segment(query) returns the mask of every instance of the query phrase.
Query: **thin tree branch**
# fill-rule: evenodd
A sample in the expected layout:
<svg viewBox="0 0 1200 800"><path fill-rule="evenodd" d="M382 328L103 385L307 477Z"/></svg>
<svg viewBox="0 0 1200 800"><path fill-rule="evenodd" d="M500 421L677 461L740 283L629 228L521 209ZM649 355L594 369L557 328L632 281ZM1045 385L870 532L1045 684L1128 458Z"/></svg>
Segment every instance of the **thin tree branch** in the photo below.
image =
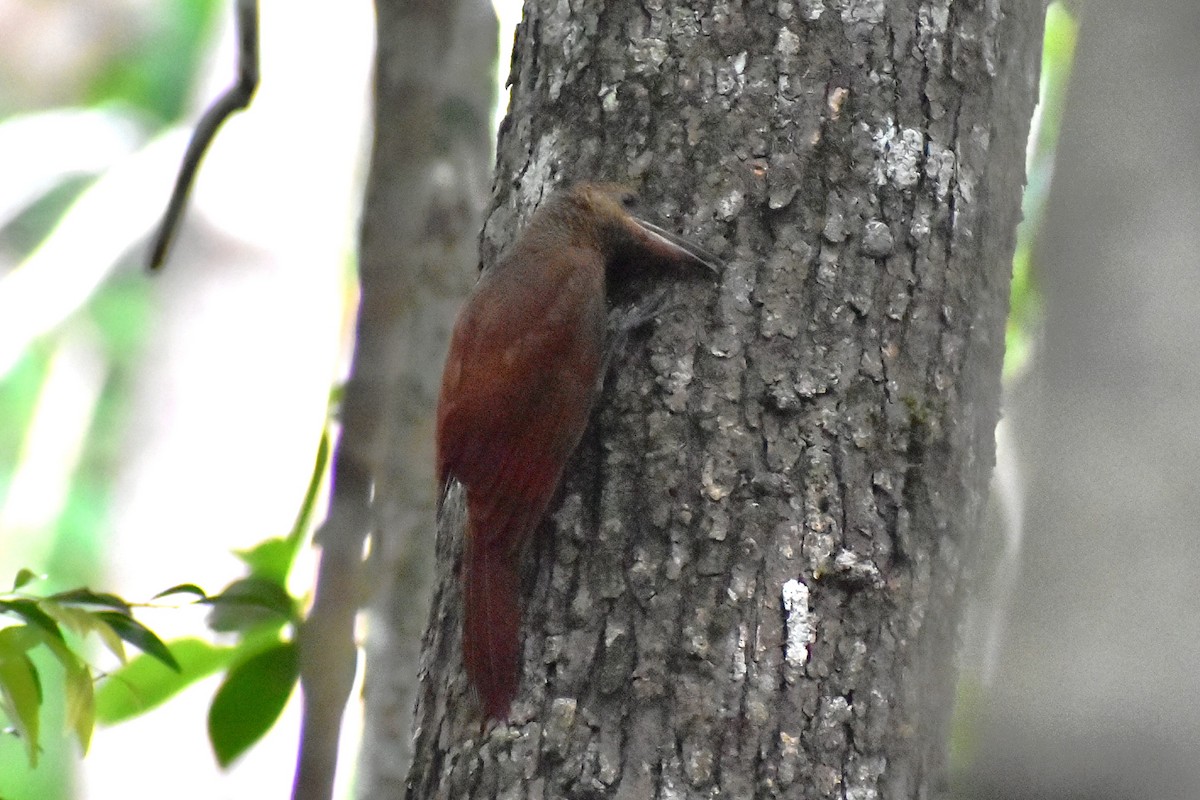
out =
<svg viewBox="0 0 1200 800"><path fill-rule="evenodd" d="M334 457L330 510L314 540L321 548L314 602L300 630L300 681L303 699L300 742L292 796L293 800L329 800L333 790L342 717L352 689L357 665L357 648L354 638L354 621L359 607L363 546L369 527L371 476L356 460L346 455L343 432Z"/></svg>
<svg viewBox="0 0 1200 800"><path fill-rule="evenodd" d="M238 74L236 82L211 105L198 122L185 154L160 227L152 245L147 265L149 270L156 271L161 268L178 227L200 162L220 127L230 115L249 106L259 82L258 21L257 0L237 0L235 11L239 45L238 56Z"/></svg>

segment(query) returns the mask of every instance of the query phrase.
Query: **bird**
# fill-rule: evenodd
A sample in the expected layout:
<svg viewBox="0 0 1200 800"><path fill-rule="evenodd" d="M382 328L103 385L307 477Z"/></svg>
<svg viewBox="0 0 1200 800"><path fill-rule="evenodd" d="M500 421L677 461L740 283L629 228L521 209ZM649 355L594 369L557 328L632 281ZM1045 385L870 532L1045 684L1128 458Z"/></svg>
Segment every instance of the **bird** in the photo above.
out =
<svg viewBox="0 0 1200 800"><path fill-rule="evenodd" d="M549 508L570 458L582 438L618 338L607 332L609 293L614 284L656 267L699 265L717 271L718 260L702 248L632 214L635 192L621 184L584 182L556 192L540 205L505 255L482 274L456 318L441 382L436 417L436 473L441 499L455 480L465 489L466 525L461 572L463 665L486 720L506 720L519 687L521 554Z"/></svg>

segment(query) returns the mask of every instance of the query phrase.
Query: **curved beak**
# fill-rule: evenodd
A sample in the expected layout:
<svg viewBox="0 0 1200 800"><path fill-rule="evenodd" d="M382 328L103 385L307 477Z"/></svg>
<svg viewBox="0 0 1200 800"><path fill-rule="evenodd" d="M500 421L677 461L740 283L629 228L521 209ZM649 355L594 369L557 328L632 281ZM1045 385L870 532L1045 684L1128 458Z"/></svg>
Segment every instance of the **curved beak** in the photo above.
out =
<svg viewBox="0 0 1200 800"><path fill-rule="evenodd" d="M639 217L630 215L644 236L648 249L669 261L691 263L706 267L715 274L720 274L722 263L717 257L700 246Z"/></svg>

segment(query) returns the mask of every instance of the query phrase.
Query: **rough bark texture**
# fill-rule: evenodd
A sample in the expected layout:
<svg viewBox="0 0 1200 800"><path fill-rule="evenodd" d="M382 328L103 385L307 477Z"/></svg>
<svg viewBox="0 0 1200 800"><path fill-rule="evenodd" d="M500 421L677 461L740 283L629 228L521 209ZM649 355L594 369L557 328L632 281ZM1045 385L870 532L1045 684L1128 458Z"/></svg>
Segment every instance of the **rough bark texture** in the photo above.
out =
<svg viewBox="0 0 1200 800"><path fill-rule="evenodd" d="M1200 150L1196 138L1200 125L1200 5L1193 0L1089 0L1084 6L1077 56L1062 125L1055 174L1035 261L1047 319L1036 375L1014 395L1015 422L1029 480L1024 571L1015 596L1009 640L988 702L970 788L979 798L1195 798L1200 781L1200 595L1195 588L1200 559L1198 475L1200 471L1200 325Z"/></svg>
<svg viewBox="0 0 1200 800"><path fill-rule="evenodd" d="M1041 43L1041 0L962 3L881 1L683 4L548 0L527 3L513 62L514 101L500 138L494 206L484 230L483 261L490 264L551 186L583 178L636 180L658 221L695 238L728 261L719 284L679 283L657 325L617 363L552 515L529 558L522 683L510 724L482 732L459 662L459 592L455 578L461 520L449 513L440 529L435 604L424 647L410 798L555 797L926 797L943 779L956 631L967 563L992 461L1010 262Z"/></svg>
<svg viewBox="0 0 1200 800"><path fill-rule="evenodd" d="M491 119L495 93L496 19L489 0L379 0L375 98L375 136L362 222L361 259L363 290L356 354L370 359L373 369L363 374L369 385L356 387L373 407L365 410L378 425L358 442L374 481L370 616L366 664L364 738L357 787L359 797L378 800L400 796L411 753L411 715L416 687L415 672L433 572L433 414L442 363L456 308L476 276L477 234L486 204L492 146Z"/></svg>

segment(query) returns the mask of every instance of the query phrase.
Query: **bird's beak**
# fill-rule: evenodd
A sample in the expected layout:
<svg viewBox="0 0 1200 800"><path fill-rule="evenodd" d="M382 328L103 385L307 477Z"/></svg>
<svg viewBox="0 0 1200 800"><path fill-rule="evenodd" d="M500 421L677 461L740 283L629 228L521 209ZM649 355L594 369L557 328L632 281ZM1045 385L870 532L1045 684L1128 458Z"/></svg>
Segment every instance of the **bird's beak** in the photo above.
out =
<svg viewBox="0 0 1200 800"><path fill-rule="evenodd" d="M631 217L645 237L647 248L671 261L691 262L706 267L715 274L720 274L722 263L717 257L698 245L641 218L635 216Z"/></svg>

